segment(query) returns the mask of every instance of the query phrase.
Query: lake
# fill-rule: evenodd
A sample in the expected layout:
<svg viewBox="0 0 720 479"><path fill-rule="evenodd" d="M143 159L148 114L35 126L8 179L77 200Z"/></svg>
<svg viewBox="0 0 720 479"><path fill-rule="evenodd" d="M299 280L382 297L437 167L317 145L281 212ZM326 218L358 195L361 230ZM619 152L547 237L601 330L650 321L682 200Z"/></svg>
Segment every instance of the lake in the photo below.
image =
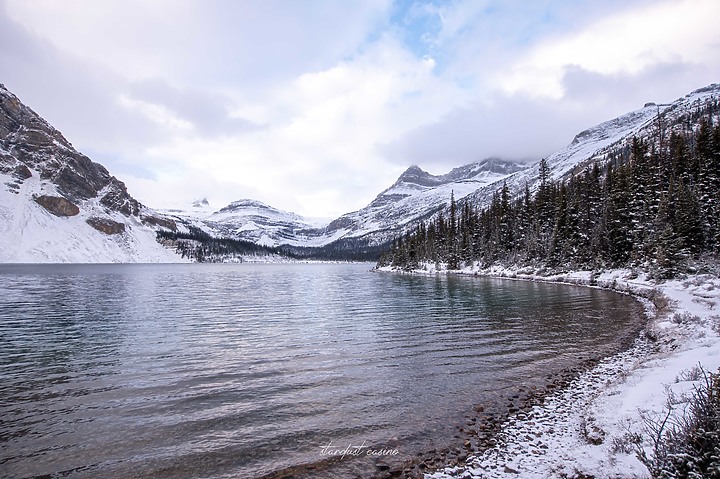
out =
<svg viewBox="0 0 720 479"><path fill-rule="evenodd" d="M533 384L589 355L616 347L619 339L635 331L643 314L637 302L627 296L590 288L474 277L425 277L371 272L371 264L195 264L187 265L0 265L0 477L132 477L255 478L311 463L312 477L354 477L372 460L367 451L389 460L400 460L458 441L457 430L476 405L500 401L520 384ZM363 457L353 457L349 446L360 446Z"/></svg>

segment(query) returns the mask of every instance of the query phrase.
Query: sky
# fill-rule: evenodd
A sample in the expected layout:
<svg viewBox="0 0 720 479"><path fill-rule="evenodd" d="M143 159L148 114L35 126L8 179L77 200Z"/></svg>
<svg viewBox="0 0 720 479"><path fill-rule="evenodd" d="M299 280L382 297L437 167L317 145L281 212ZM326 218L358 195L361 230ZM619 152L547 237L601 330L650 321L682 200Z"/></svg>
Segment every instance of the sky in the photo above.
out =
<svg viewBox="0 0 720 479"><path fill-rule="evenodd" d="M653 102L669 102L720 79L720 3L716 0L457 0L451 1L369 0L0 0L0 82L63 133L73 146L126 183L131 194L151 208L182 206L205 196L216 210L235 200L250 198L309 217L332 218L364 207L412 164L436 174L492 156L529 163L563 148L580 131Z"/></svg>

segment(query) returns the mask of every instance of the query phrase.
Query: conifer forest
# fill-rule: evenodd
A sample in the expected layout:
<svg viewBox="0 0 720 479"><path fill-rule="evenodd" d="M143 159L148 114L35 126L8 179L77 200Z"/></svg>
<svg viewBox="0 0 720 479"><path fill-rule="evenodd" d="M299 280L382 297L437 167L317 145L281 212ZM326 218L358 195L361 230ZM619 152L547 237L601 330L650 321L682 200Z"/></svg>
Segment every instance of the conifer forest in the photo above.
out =
<svg viewBox="0 0 720 479"><path fill-rule="evenodd" d="M547 160L540 160L537 181L513 195L505 182L497 189L489 205L481 208L469 201L450 199L450 207L394 240L390 249L380 260L379 265L414 270L429 262L442 263L451 271L473 264L481 267L502 266L566 269L639 268L649 272L655 279L666 279L685 272L695 272L716 268L720 251L720 125L717 120L720 105L713 99L689 114L674 120L671 124L659 115L651 135L637 136L625 144L618 145L602 157L581 165L563 178L553 179Z"/></svg>

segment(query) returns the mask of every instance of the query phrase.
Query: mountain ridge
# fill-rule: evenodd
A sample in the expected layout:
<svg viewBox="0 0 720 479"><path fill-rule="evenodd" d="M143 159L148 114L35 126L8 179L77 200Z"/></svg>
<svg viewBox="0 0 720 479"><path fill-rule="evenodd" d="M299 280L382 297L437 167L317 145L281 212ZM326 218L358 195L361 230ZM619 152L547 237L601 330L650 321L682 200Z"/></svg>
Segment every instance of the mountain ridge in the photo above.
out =
<svg viewBox="0 0 720 479"><path fill-rule="evenodd" d="M337 257L353 251L378 251L399 235L447 210L451 195L480 207L489 204L504 183L511 195L519 195L524 188L537 189L539 160L529 165L491 158L453 168L447 173L434 176L415 164L408 167L392 185L382 191L364 208L342 215L323 225L253 199L239 199L217 210L212 209L206 199L195 201L192 208L157 211L142 205L129 194L125 184L110 174L106 168L76 151L65 137L0 84L0 180L4 186L0 191L0 217L4 220L5 248L0 261L79 261L175 261L178 257L150 240L159 231L189 234L197 230L209 237L248 241L267 247L281 247L307 255L331 253ZM674 122L692 117L694 108L710 98L720 97L720 84L715 83L696 90L673 102L665 104L647 103L642 107L579 132L568 145L545 158L551 178L558 179L574 174L593 162L603 162L628 146L634 135L652 139L656 121ZM91 258L60 251L52 240L82 246L84 237L92 238L94 246L83 249ZM61 233L57 239L42 228L55 228Z"/></svg>
<svg viewBox="0 0 720 479"><path fill-rule="evenodd" d="M174 262L181 259L155 241L155 230L159 228L175 229L175 223L159 216L152 210L141 204L128 193L125 184L110 174L106 168L77 151L61 133L0 84L0 183L0 262Z"/></svg>

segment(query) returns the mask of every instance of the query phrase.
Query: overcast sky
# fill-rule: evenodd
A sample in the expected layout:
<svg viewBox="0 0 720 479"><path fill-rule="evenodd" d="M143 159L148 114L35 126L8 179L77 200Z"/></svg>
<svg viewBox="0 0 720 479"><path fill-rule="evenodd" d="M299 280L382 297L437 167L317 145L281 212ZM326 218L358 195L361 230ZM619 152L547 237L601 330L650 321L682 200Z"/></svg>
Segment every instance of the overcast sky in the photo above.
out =
<svg viewBox="0 0 720 479"><path fill-rule="evenodd" d="M333 0L0 0L0 82L61 131L73 145L126 183L132 195L151 207L167 207L205 196L216 209L236 199L251 198L310 217L333 217L363 207L414 163L435 174L491 156L533 161L567 145L579 131L652 102L668 102L720 79L720 2L716 0L494 0L447 1Z"/></svg>

